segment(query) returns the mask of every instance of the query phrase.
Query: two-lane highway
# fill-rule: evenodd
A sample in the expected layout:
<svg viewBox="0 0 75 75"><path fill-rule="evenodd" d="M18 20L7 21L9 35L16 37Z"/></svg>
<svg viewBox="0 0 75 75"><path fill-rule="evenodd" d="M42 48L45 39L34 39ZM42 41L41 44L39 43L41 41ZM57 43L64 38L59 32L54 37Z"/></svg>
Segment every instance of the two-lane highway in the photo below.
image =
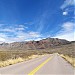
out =
<svg viewBox="0 0 75 75"><path fill-rule="evenodd" d="M66 61L58 55L57 54L53 54L51 55L46 55L39 58L36 58L31 60L16 64L2 68L0 68L0 74L3 75L74 75L74 68Z"/></svg>

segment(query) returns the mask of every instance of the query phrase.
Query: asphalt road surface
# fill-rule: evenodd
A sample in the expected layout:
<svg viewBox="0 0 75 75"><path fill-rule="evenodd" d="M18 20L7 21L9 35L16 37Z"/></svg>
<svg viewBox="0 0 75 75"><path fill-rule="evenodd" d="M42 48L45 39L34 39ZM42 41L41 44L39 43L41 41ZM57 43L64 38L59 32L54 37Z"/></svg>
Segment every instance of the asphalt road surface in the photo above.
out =
<svg viewBox="0 0 75 75"><path fill-rule="evenodd" d="M57 54L53 54L51 55L46 55L38 58L32 59L28 61L23 62L9 66L2 68L0 68L0 75L74 75L74 68L66 61L58 55Z"/></svg>

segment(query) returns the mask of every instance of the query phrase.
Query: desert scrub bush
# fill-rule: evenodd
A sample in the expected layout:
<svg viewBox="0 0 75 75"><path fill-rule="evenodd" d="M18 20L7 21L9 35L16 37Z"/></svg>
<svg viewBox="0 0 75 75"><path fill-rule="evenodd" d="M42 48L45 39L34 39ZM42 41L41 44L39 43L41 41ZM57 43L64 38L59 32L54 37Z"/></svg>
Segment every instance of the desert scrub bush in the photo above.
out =
<svg viewBox="0 0 75 75"><path fill-rule="evenodd" d="M20 57L23 58L28 58L28 56L30 56L34 54L38 54L34 51L0 51L0 61L5 61L11 59L16 59Z"/></svg>
<svg viewBox="0 0 75 75"><path fill-rule="evenodd" d="M15 63L23 62L23 61L35 58L43 56L44 55L30 55L32 56L28 56L28 58L22 58L20 57L15 59L11 59L4 61L0 61L0 67L4 67L10 65L17 64Z"/></svg>
<svg viewBox="0 0 75 75"><path fill-rule="evenodd" d="M0 61L0 67L2 67L15 64L20 62L24 61L24 59L19 57L19 58L6 60L7 61Z"/></svg>
<svg viewBox="0 0 75 75"><path fill-rule="evenodd" d="M31 59L36 57L38 56L36 56L38 52L34 51L0 51L0 67L2 67L15 64L23 61ZM33 57L33 55L34 55L34 56Z"/></svg>
<svg viewBox="0 0 75 75"><path fill-rule="evenodd" d="M60 56L64 58L66 60L74 67L75 67L75 58L71 57L70 56L61 54Z"/></svg>
<svg viewBox="0 0 75 75"><path fill-rule="evenodd" d="M17 52L15 51L11 52L13 51L9 51L5 52L7 51L4 51L0 52L0 67L2 67L15 64L29 59L31 58L29 57L35 53L23 52Z"/></svg>
<svg viewBox="0 0 75 75"><path fill-rule="evenodd" d="M11 58L11 53L7 53L6 51L0 51L0 61L4 61L10 58Z"/></svg>

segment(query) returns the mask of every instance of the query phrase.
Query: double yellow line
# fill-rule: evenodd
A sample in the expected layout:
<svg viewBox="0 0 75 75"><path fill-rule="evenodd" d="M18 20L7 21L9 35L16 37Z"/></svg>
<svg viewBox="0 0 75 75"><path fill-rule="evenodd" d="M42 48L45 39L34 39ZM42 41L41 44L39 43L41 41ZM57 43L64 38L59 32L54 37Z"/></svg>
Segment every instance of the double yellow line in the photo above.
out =
<svg viewBox="0 0 75 75"><path fill-rule="evenodd" d="M42 67L50 60L53 58L51 57L49 58L42 63L32 71L27 75L33 75Z"/></svg>

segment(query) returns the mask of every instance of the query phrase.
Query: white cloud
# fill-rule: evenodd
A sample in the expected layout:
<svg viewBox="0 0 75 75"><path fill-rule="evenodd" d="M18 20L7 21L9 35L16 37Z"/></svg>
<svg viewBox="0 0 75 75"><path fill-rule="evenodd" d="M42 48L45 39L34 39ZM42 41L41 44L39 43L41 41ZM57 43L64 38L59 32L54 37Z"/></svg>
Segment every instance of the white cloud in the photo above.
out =
<svg viewBox="0 0 75 75"><path fill-rule="evenodd" d="M27 41L32 41L33 40L38 41L42 39L43 38L31 38L24 40Z"/></svg>
<svg viewBox="0 0 75 75"><path fill-rule="evenodd" d="M22 27L18 28L15 28L15 30L17 30L21 31L22 30L26 30Z"/></svg>
<svg viewBox="0 0 75 75"><path fill-rule="evenodd" d="M63 24L62 27L65 31L69 31L73 30L74 26L74 23L72 22L67 22Z"/></svg>
<svg viewBox="0 0 75 75"><path fill-rule="evenodd" d="M33 31L27 32L25 32L26 27L27 28L29 28L23 25L15 25L14 27L10 26L6 28L5 26L1 27L0 28L0 41L7 42L13 42L18 41L22 41L30 39L36 39L40 37L41 37L40 33L36 32L31 32ZM23 30L24 30L25 31L23 31Z"/></svg>
<svg viewBox="0 0 75 75"><path fill-rule="evenodd" d="M40 37L40 34L37 32L29 32L29 35L32 37Z"/></svg>
<svg viewBox="0 0 75 75"><path fill-rule="evenodd" d="M8 37L4 34L2 33L1 33L0 34L0 41L2 42L3 41L4 43L5 39L6 38Z"/></svg>
<svg viewBox="0 0 75 75"><path fill-rule="evenodd" d="M0 38L1 43L3 41L5 41L5 39L1 37Z"/></svg>
<svg viewBox="0 0 75 75"><path fill-rule="evenodd" d="M28 28L29 27L27 27L23 25L14 25L14 27L12 26L7 26L9 27L2 26L0 27L0 31L5 32L11 32L22 31Z"/></svg>
<svg viewBox="0 0 75 75"><path fill-rule="evenodd" d="M75 5L75 1L73 0L65 0L63 4L62 4L60 8L63 9L69 6L71 6Z"/></svg>
<svg viewBox="0 0 75 75"><path fill-rule="evenodd" d="M1 33L0 34L0 41L6 42L10 42L8 43L13 42L18 41L16 42L20 41L24 41L29 40L27 41L32 40L40 40L38 39L42 37L42 35L40 33L36 32L31 32L33 31L27 32L20 31L16 32L16 31L12 33L14 34L11 34L13 36L10 36L10 34ZM14 35L15 35L15 36L14 37Z"/></svg>
<svg viewBox="0 0 75 75"><path fill-rule="evenodd" d="M7 32L14 32L14 29L6 28L2 29L0 29L0 31Z"/></svg>
<svg viewBox="0 0 75 75"><path fill-rule="evenodd" d="M63 4L61 5L60 9L64 10L62 14L65 16L69 14L69 12L74 12L74 8L71 7L70 9L69 6L75 6L75 0L65 0Z"/></svg>
<svg viewBox="0 0 75 75"><path fill-rule="evenodd" d="M68 15L68 13L69 12L65 11L64 10L63 15Z"/></svg>
<svg viewBox="0 0 75 75"><path fill-rule="evenodd" d="M27 26L23 25L18 25L19 28L29 28Z"/></svg>
<svg viewBox="0 0 75 75"><path fill-rule="evenodd" d="M21 24L22 25L17 25L20 27L24 28L25 26Z"/></svg>
<svg viewBox="0 0 75 75"><path fill-rule="evenodd" d="M74 36L75 37L74 33L75 35L74 27L74 23L72 22L68 22L64 23L61 27L62 29L53 37L57 38L64 39L71 41L74 41L75 40Z"/></svg>
<svg viewBox="0 0 75 75"><path fill-rule="evenodd" d="M75 32L69 32L70 33L66 32L68 33L64 33L58 34L54 37L56 38L65 39L69 41L74 41L75 39L74 33L75 33Z"/></svg>
<svg viewBox="0 0 75 75"><path fill-rule="evenodd" d="M19 41L32 40L40 40L38 39L42 37L42 36L39 32L35 32L31 31L27 32L27 30L25 33L25 29L29 28L24 25L20 25L8 26L7 27L3 25L3 26L0 27L0 42L3 42L1 41L6 42L12 42ZM2 25L2 24L1 23L1 25Z"/></svg>

